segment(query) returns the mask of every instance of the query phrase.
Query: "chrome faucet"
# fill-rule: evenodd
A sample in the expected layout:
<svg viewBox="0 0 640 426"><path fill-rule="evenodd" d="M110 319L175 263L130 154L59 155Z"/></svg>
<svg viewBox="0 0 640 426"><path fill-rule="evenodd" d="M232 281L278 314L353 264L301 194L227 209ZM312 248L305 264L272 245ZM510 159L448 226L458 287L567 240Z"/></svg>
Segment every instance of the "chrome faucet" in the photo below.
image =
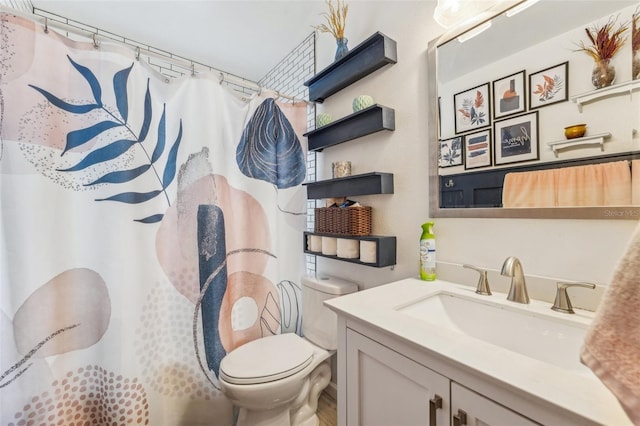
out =
<svg viewBox="0 0 640 426"><path fill-rule="evenodd" d="M516 257L510 256L504 261L500 275L512 277L510 288L507 298L507 300L525 304L529 304L529 297L527 291L524 274L521 263Z"/></svg>
<svg viewBox="0 0 640 426"><path fill-rule="evenodd" d="M568 296L567 292L567 288L572 287L582 287L591 289L595 289L596 285L591 283L587 283L575 282L571 283L567 282L557 282L557 288L556 297L553 305L550 309L560 312L571 314L575 313L573 309L572 304Z"/></svg>
<svg viewBox="0 0 640 426"><path fill-rule="evenodd" d="M482 295L490 295L492 294L490 289L488 280L487 275L487 271L469 264L463 264L463 267L477 271L480 275L476 288L475 292Z"/></svg>

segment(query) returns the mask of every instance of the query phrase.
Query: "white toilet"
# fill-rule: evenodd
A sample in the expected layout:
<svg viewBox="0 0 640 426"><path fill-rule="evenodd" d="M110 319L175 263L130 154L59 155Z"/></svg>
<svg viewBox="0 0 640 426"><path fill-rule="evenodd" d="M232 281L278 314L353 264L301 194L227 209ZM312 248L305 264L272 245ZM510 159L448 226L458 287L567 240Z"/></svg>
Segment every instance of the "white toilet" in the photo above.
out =
<svg viewBox="0 0 640 426"><path fill-rule="evenodd" d="M320 278L302 277L302 327L304 339L293 333L287 333L261 338L240 346L225 356L221 361L219 382L223 392L239 409L237 426L277 426L292 425L317 426L319 422L316 411L320 393L329 383L331 377L330 358L337 347L337 316L322 304L325 300L357 291L357 284L332 277Z"/></svg>

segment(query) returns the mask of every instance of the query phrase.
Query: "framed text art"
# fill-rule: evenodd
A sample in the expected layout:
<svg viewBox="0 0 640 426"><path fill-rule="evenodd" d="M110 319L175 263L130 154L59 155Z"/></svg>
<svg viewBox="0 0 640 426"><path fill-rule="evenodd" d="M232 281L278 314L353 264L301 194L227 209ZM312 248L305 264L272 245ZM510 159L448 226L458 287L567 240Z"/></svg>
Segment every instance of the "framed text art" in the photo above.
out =
<svg viewBox="0 0 640 426"><path fill-rule="evenodd" d="M464 136L465 168L466 169L470 169L488 166L491 166L491 129L485 130L469 134Z"/></svg>
<svg viewBox="0 0 640 426"><path fill-rule="evenodd" d="M493 96L493 116L494 120L500 118L520 113L525 111L526 105L525 70L513 74L496 80L492 82Z"/></svg>
<svg viewBox="0 0 640 426"><path fill-rule="evenodd" d="M496 165L533 160L539 159L538 138L538 112L536 111L514 117L494 122L494 132L495 146L494 153Z"/></svg>
<svg viewBox="0 0 640 426"><path fill-rule="evenodd" d="M472 130L490 126L491 123L490 118L490 101L489 82L461 92L454 95L454 105L455 133L458 134Z"/></svg>
<svg viewBox="0 0 640 426"><path fill-rule="evenodd" d="M439 155L438 162L440 168L450 167L455 166L462 165L463 160L462 151L462 137L456 137L451 139L445 140L439 142Z"/></svg>
<svg viewBox="0 0 640 426"><path fill-rule="evenodd" d="M568 100L568 61L531 74L529 76L529 109L531 110Z"/></svg>

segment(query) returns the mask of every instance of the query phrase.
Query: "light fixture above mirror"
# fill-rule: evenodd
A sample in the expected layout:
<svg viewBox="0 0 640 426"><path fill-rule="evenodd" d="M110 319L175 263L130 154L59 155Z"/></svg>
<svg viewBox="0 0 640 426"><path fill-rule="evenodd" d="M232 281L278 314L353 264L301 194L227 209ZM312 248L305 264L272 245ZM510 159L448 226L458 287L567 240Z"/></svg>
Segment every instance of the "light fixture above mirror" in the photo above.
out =
<svg viewBox="0 0 640 426"><path fill-rule="evenodd" d="M485 0L481 1L475 0L438 0L433 17L437 23L446 29L452 29L475 19L479 14L488 10L500 3L504 3L504 0Z"/></svg>

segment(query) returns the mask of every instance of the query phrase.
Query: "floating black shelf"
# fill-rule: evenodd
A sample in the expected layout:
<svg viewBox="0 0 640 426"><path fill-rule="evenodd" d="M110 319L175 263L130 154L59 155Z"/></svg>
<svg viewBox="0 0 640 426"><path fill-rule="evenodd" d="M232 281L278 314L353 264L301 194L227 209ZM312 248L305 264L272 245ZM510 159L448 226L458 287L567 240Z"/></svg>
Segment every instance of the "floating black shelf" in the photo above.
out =
<svg viewBox="0 0 640 426"><path fill-rule="evenodd" d="M391 266L396 264L396 236L352 236L336 234L332 234L309 232L304 232L304 236L303 244L305 253L309 254L338 260L353 263L374 267L382 267ZM363 241L376 241L376 263L363 262L358 259L352 259L344 258L332 255L326 255L321 252L316 252L309 250L307 240L308 235L324 236L337 238L352 239Z"/></svg>
<svg viewBox="0 0 640 426"><path fill-rule="evenodd" d="M308 148L312 151L321 151L325 148L331 146L384 130L395 130L395 111L390 108L377 104L371 106L317 129L304 134L308 139Z"/></svg>
<svg viewBox="0 0 640 426"><path fill-rule="evenodd" d="M380 32L377 32L349 51L348 54L333 63L304 83L309 89L309 100L321 103L328 97L389 63L397 63L396 42Z"/></svg>
<svg viewBox="0 0 640 426"><path fill-rule="evenodd" d="M372 172L368 173L333 179L307 183L303 184L307 187L307 199L318 199L340 197L363 195L380 194L393 194L394 190L393 185L393 174L389 173Z"/></svg>

